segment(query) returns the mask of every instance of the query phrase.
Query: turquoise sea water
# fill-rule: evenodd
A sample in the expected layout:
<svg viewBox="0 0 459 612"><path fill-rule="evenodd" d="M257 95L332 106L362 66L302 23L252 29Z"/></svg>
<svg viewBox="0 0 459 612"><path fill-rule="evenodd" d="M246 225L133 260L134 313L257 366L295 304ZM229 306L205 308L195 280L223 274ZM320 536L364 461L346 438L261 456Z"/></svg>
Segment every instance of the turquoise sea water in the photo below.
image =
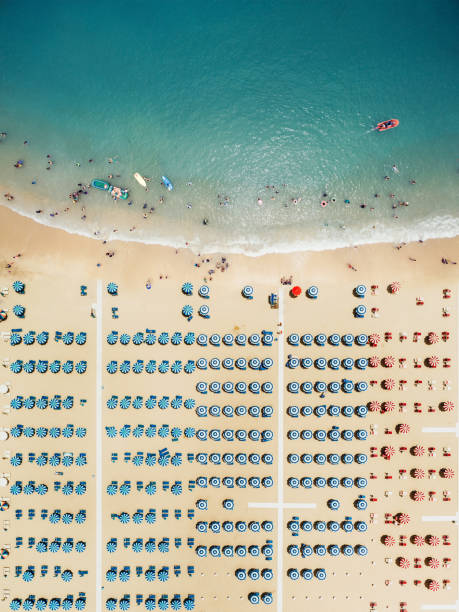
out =
<svg viewBox="0 0 459 612"><path fill-rule="evenodd" d="M199 0L103 0L72 3L50 0L46 4L27 1L0 3L0 128L9 134L0 144L0 186L16 196L9 205L46 223L80 233L94 233L121 238L182 246L185 240L204 250L244 251L251 254L299 249L321 249L366 242L405 240L459 234L459 5L455 0L345 1ZM74 206L67 195L94 177L106 178L109 173L121 175L111 182L129 188L132 205L113 201L94 189ZM400 127L383 134L370 130L377 122L394 117L400 119ZM148 194L132 178L135 171L152 178ZM167 174L177 188L170 195L160 184L161 174ZM143 205L156 209L145 220ZM391 208L399 201L409 201L409 207ZM17 170L12 163L24 158L25 166ZM47 153L56 162L47 172ZM401 173L397 174L390 169L395 162ZM322 209L322 198L330 203Z"/></svg>

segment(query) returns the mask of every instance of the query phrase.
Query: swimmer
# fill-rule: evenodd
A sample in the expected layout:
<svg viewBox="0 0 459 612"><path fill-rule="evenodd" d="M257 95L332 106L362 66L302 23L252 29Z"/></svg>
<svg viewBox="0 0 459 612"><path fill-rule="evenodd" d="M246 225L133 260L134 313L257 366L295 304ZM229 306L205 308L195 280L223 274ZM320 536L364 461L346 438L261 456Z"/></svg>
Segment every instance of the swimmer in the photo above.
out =
<svg viewBox="0 0 459 612"><path fill-rule="evenodd" d="M186 206L189 210L190 209L192 208L192 204L191 203L187 203Z"/></svg>
<svg viewBox="0 0 459 612"><path fill-rule="evenodd" d="M80 167L82 165L78 162L76 162L73 164L77 167Z"/></svg>
<svg viewBox="0 0 459 612"><path fill-rule="evenodd" d="M395 163L392 166L392 168L393 172L398 173L399 173L399 170Z"/></svg>
<svg viewBox="0 0 459 612"><path fill-rule="evenodd" d="M187 186L191 186L194 184L190 181L186 183Z"/></svg>
<svg viewBox="0 0 459 612"><path fill-rule="evenodd" d="M264 205L263 204L263 200L260 198L257 199L257 204L260 206Z"/></svg>
<svg viewBox="0 0 459 612"><path fill-rule="evenodd" d="M205 217L202 222L204 224L202 225L207 225L208 223L208 221Z"/></svg>
<svg viewBox="0 0 459 612"><path fill-rule="evenodd" d="M384 180L387 180L385 181L390 180L390 177L386 175L385 177L384 175Z"/></svg>
<svg viewBox="0 0 459 612"><path fill-rule="evenodd" d="M414 185L415 183L416 185L416 180L414 179L410 179L410 184Z"/></svg>

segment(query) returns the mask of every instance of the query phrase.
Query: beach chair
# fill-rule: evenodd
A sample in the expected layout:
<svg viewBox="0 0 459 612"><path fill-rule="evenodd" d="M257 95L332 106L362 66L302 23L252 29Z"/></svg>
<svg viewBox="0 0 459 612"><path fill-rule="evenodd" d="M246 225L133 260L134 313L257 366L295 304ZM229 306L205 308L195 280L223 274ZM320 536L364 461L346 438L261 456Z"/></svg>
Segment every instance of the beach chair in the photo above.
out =
<svg viewBox="0 0 459 612"><path fill-rule="evenodd" d="M87 296L87 286L85 285L81 285L80 288L80 295L83 296Z"/></svg>
<svg viewBox="0 0 459 612"><path fill-rule="evenodd" d="M268 298L268 302L271 308L276 309L279 307L279 298L278 294L274 293L271 293Z"/></svg>

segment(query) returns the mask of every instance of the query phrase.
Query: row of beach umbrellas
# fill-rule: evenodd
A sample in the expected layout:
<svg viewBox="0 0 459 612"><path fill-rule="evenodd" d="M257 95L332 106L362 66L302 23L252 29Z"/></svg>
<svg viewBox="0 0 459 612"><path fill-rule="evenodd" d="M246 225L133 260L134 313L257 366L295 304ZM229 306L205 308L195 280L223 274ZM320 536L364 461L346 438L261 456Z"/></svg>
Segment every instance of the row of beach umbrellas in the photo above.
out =
<svg viewBox="0 0 459 612"><path fill-rule="evenodd" d="M115 345L118 341L123 345L127 345L131 342L135 345L140 345L144 343L148 345L153 345L157 342L161 345L166 345L170 342L172 345L179 346L182 342L186 345L192 345L196 342L199 346L207 346L207 344L218 347L222 344L226 346L246 346L247 342L253 346L265 345L270 346L273 341L273 333L265 330L260 333L254 333L248 336L245 334L239 334L235 336L229 333L222 335L216 333L210 335L191 332L184 333L177 331L171 333L163 331L157 334L155 330L147 329L145 332L139 331L132 334L125 332L120 333L114 330L107 335L106 340L109 345Z"/></svg>
<svg viewBox="0 0 459 612"><path fill-rule="evenodd" d="M49 371L54 374L61 372L69 374L74 371L80 374L84 374L87 369L87 361L83 360L74 363L71 359L61 363L61 360L55 360L49 363L48 360L30 360L25 362L21 360L16 360L10 364L10 369L14 374L18 374L22 372L30 374L36 372L43 374Z"/></svg>
<svg viewBox="0 0 459 612"><path fill-rule="evenodd" d="M294 464L300 463L307 464L316 463L316 465L324 465L328 463L331 465L338 465L340 462L346 465L352 464L355 460L357 464L361 465L366 463L368 458L366 454L362 453L357 453L353 455L349 453L344 453L340 455L336 453L330 453L326 455L323 453L317 453L313 455L309 453L304 453L300 455L297 453L291 453L287 455L287 463Z"/></svg>
<svg viewBox="0 0 459 612"><path fill-rule="evenodd" d="M272 416L274 412L272 406L261 406L253 405L248 407L243 405L241 405L234 407L230 405L226 405L222 407L216 405L208 406L201 405L196 407L196 414L200 417L205 417L209 416L216 417L224 416L228 418L231 418L235 416L244 416L248 415L255 418L259 417L268 418Z"/></svg>
<svg viewBox="0 0 459 612"><path fill-rule="evenodd" d="M22 494L27 495L31 495L35 493L41 496L47 494L49 490L48 484L44 483L37 484L33 481L30 481L25 484L21 481L17 481L10 486L10 493L13 495L18 495ZM53 490L56 492L61 491L63 495L70 495L74 494L79 496L85 494L87 490L87 483L84 481L77 482L76 484L72 481L68 481L64 484L56 482L53 483Z"/></svg>
<svg viewBox="0 0 459 612"><path fill-rule="evenodd" d="M75 427L72 423L62 427L54 426L49 428L44 426L32 427L34 426L25 426L21 424L16 424L10 428L10 435L14 438L24 437L29 438L33 437L44 438L49 437L55 439L61 437L61 436L68 439L73 437L80 438L80 439L86 437L87 433L87 428L83 426Z"/></svg>
<svg viewBox="0 0 459 612"><path fill-rule="evenodd" d="M292 441L299 440L310 440L314 439L321 442L328 440L333 442L337 442L341 439L347 441L351 441L354 439L362 441L366 440L368 436L368 432L363 429L354 430L347 429L340 431L338 427L334 426L333 428L327 431L323 429L313 430L306 429L301 431L296 429L289 430L287 433L287 438Z"/></svg>
<svg viewBox="0 0 459 612"><path fill-rule="evenodd" d="M344 488L351 488L354 486L358 488L365 488L368 483L367 479L363 477L355 477L357 478L346 477L338 478L333 476L328 478L320 477L303 477L300 479L296 477L289 477L287 480L287 485L292 488L298 488L300 485L305 488L312 488L312 486L319 488L323 488L327 487L334 488L341 486Z"/></svg>
<svg viewBox="0 0 459 612"><path fill-rule="evenodd" d="M9 609L14 611L23 610L34 610L41 611L48 610L53 611L61 609L62 610L70 610L74 609L79 611L86 609L86 596L81 594L77 596L67 595L65 597L59 596L47 595L47 597L37 596L32 594L23 599L19 597L14 597L10 602Z"/></svg>
<svg viewBox="0 0 459 612"><path fill-rule="evenodd" d="M315 336L308 333L301 336L296 333L292 333L287 338L287 342L292 346L299 346L300 343L306 346L310 346L314 343L320 346L325 346L327 343L332 346L340 346L341 344L345 346L351 346L355 344L359 346L366 346L370 338L365 334L360 334L354 337L354 335L349 333L342 335L335 333L328 336L324 333L320 333Z"/></svg>
<svg viewBox="0 0 459 612"><path fill-rule="evenodd" d="M222 391L226 393L234 393L235 390L238 393L245 394L247 390L254 394L263 393L272 393L274 388L273 383L269 381L262 383L255 381L253 381L248 384L243 381L241 381L234 383L230 381L222 383L215 381L209 383L201 381L196 384L196 390L202 394L207 394L208 391L212 393L219 393Z"/></svg>
<svg viewBox="0 0 459 612"><path fill-rule="evenodd" d="M163 374L169 372L176 374L183 372L190 374L194 373L196 369L203 370L210 368L214 370L220 370L221 366L229 370L236 368L242 370L250 369L264 371L269 369L273 364L273 360L269 358L260 359L256 358L247 359L243 358L234 359L228 358L222 360L215 358L208 360L200 357L197 361L189 360L184 363L182 360L175 360L171 362L168 360L163 360L158 363L153 359L146 361L139 359L131 364L131 360L125 360L121 362L114 360L109 361L106 366L106 369L109 374L114 374L119 371L120 373L125 374L132 372L138 374L145 372L151 374L157 372Z"/></svg>
<svg viewBox="0 0 459 612"><path fill-rule="evenodd" d="M46 345L49 339L49 332L45 331L37 333L33 331L28 331L22 334L18 331L12 331L10 335L10 346L18 346L21 342L25 345L32 345L36 342L40 345ZM67 331L69 332L64 332L60 338L65 345L70 345L74 342L79 345L85 345L87 338L87 332L76 332Z"/></svg>
<svg viewBox="0 0 459 612"><path fill-rule="evenodd" d="M210 296L210 289L208 285L201 285L198 290L198 295L203 298L208 299ZM182 293L187 296L189 296L193 295L193 290L194 288L192 283L187 281L188 282L183 283L182 288Z"/></svg>
<svg viewBox="0 0 459 612"><path fill-rule="evenodd" d="M149 397L137 396L133 397L126 395L120 399L117 395L111 395L106 401L106 407L112 410L118 407L123 410L127 409L131 406L135 409L141 409L143 406L147 409L152 409L157 406L161 409L167 409L169 406L174 409L178 409L182 407L189 410L194 408L196 403L193 398L182 399L184 397L176 395L175 397L163 396L158 399L156 395L150 395Z"/></svg>
<svg viewBox="0 0 459 612"><path fill-rule="evenodd" d="M288 416L295 418L301 416L307 417L313 415L319 418L328 414L330 416L336 417L340 415L347 417L351 417L355 415L361 418L365 418L368 413L368 407L364 405L360 405L355 407L348 405L342 407L335 405L320 405L313 408L310 406L304 406L300 407L295 405L288 406L287 411Z"/></svg>
<svg viewBox="0 0 459 612"><path fill-rule="evenodd" d="M33 463L39 467L43 467L49 464L50 466L55 467L62 465L64 467L69 467L73 466L80 467L87 465L87 455L83 452L75 456L72 452L60 452L52 453L42 452L35 457L35 453L29 453L28 463ZM10 457L10 464L15 467L22 465L23 461L23 455L20 451Z"/></svg>
<svg viewBox="0 0 459 612"><path fill-rule="evenodd" d="M352 393L354 390L358 392L365 392L368 388L368 383L365 381L359 381L354 383L353 381L344 379L342 382L336 381L328 383L321 381L312 382L308 381L301 383L294 381L287 384L287 391L294 394L299 393L300 389L304 393L309 394L315 391L319 393L323 393L327 390L332 393L338 393L342 391L346 393Z"/></svg>
<svg viewBox="0 0 459 612"><path fill-rule="evenodd" d="M194 595L182 596L175 594L169 599L169 595L165 594L156 596L153 594L149 594L144 601L142 596L140 601L136 602L137 606L143 604L145 610L153 610L157 608L159 610L178 610L183 609L187 611L195 609L195 602ZM130 609L130 597L125 595L118 600L117 598L113 597L108 598L105 602L105 609L110 611L117 610L126 610ZM138 600L139 596L136 596L136 600Z"/></svg>
<svg viewBox="0 0 459 612"><path fill-rule="evenodd" d="M246 453L223 453L223 454L215 452L209 453L204 453L202 452L195 455L192 453L187 455L188 462L193 462L195 459L198 464L207 465L208 462L215 465L220 465L222 461L224 464L231 465L237 464L242 465L246 465L248 460L250 464L256 465L260 465L261 462L267 465L272 465L274 461L273 455L270 453L264 453L260 455L259 453L251 453L247 455Z"/></svg>
<svg viewBox="0 0 459 612"><path fill-rule="evenodd" d="M345 544L341 545L333 544L326 546L322 544L310 545L305 544L295 545L288 546L287 551L292 556L300 556L304 558L314 555L323 556L327 555L327 553L331 556L338 556L342 554L345 556L352 556L354 553L360 556L365 556L369 553L367 547L361 544L353 545Z"/></svg>
<svg viewBox="0 0 459 612"><path fill-rule="evenodd" d="M69 411L74 405L74 396L69 395L64 397L57 395L49 397L46 394L38 397L32 396L16 396L10 400L10 407L14 410L19 410L23 408L29 410L36 408L43 410L49 407L54 410L59 410L62 408Z"/></svg>
<svg viewBox="0 0 459 612"><path fill-rule="evenodd" d="M320 370L325 370L327 366L333 370L337 370L341 367L347 370L351 370L355 365L358 369L365 370L369 364L369 360L366 358L359 358L355 360L349 357L340 360L339 358L332 358L328 360L322 357L318 358L314 360L308 357L304 358L291 357L286 361L286 366L290 369L295 369L301 366L301 368L306 369L311 368L314 364L314 367Z"/></svg>
<svg viewBox="0 0 459 612"><path fill-rule="evenodd" d="M353 523L349 518L347 518L340 522L333 520L326 522L322 520L318 520L314 522L308 520L298 521L289 521L288 528L297 534L299 530L306 532L316 531L322 533L326 531L337 532L341 530L348 534L353 531L362 532L367 531L368 527L366 521L359 520Z"/></svg>

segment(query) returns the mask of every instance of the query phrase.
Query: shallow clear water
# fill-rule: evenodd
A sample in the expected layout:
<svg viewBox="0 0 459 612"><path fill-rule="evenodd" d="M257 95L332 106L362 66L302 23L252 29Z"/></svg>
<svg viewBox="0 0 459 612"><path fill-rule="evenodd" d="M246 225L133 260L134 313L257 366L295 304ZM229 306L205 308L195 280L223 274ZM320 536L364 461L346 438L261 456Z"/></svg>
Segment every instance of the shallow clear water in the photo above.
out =
<svg viewBox="0 0 459 612"><path fill-rule="evenodd" d="M200 249L245 251L252 254L296 249L319 249L380 240L402 240L459 233L458 69L459 65L459 5L454 1L384 1L344 3L334 0L317 3L232 0L228 2L198 0L81 2L72 4L51 0L43 5L28 1L0 4L0 17L4 28L0 43L0 129L9 133L0 146L0 184L16 198L9 204L27 215L42 207L38 220L73 231L110 236L136 240L181 245L186 241ZM130 188L132 205L114 203L101 192L93 191L74 206L67 197L77 184L112 173L112 183ZM370 130L379 120L398 117L401 126L384 134ZM135 170L152 178L148 194L132 179ZM176 188L170 194L159 184L162 173L170 177ZM145 220L143 204L156 208ZM25 159L24 168L13 168L16 159ZM409 201L409 207L391 208L399 201ZM56 164L47 172L47 153ZM326 191L327 208L319 206ZM390 170L395 161L401 173ZM228 195L229 205L219 205Z"/></svg>

